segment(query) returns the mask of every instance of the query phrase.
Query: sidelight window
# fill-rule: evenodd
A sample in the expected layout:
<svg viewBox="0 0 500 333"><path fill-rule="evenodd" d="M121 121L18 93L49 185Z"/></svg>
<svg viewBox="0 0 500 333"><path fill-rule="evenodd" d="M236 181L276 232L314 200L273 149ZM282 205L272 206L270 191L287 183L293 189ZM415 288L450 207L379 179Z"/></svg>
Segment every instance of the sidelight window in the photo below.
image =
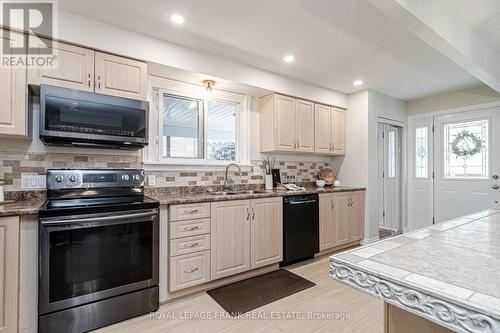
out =
<svg viewBox="0 0 500 333"><path fill-rule="evenodd" d="M424 127L419 127L415 128L415 150L414 154L415 158L415 178L428 178L429 166L429 148L428 127L426 126Z"/></svg>

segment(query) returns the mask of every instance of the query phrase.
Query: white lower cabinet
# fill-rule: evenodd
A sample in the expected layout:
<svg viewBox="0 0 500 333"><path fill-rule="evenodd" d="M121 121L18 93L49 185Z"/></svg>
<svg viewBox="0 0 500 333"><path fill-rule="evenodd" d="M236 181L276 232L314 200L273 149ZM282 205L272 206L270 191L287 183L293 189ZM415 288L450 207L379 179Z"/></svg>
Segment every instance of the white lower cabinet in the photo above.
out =
<svg viewBox="0 0 500 333"><path fill-rule="evenodd" d="M174 205L169 208L169 291L171 292L186 288L280 262L282 258L282 198L264 198L249 200L235 200L216 202L209 204Z"/></svg>
<svg viewBox="0 0 500 333"><path fill-rule="evenodd" d="M4 217L0 218L0 333L9 333L18 331L18 306L19 298L18 294L19 290L19 227L20 222L18 216L12 216L10 217Z"/></svg>
<svg viewBox="0 0 500 333"><path fill-rule="evenodd" d="M283 226L282 211L282 198L266 198L260 199L212 203L212 221L211 225L212 235L211 257L212 279L215 279L280 262L282 258L282 230Z"/></svg>
<svg viewBox="0 0 500 333"><path fill-rule="evenodd" d="M250 200L238 200L212 203L211 230L211 239L212 243L211 254L211 278L216 279L250 270L250 221L251 215L250 206Z"/></svg>
<svg viewBox="0 0 500 333"><path fill-rule="evenodd" d="M355 192L340 192L336 193L320 194L319 210L320 222L320 251L341 247L343 245L349 246L354 242L362 240L364 236L365 195L364 191L357 191Z"/></svg>
<svg viewBox="0 0 500 333"><path fill-rule="evenodd" d="M210 279L210 251L206 251L198 252L184 255L176 256L170 258L170 291L174 291L201 284L208 282Z"/></svg>
<svg viewBox="0 0 500 333"><path fill-rule="evenodd" d="M251 208L252 212L250 232L250 249L251 257L250 261L252 269L265 266L282 261L283 251L283 219L282 198L273 198L271 199L259 199L251 201Z"/></svg>

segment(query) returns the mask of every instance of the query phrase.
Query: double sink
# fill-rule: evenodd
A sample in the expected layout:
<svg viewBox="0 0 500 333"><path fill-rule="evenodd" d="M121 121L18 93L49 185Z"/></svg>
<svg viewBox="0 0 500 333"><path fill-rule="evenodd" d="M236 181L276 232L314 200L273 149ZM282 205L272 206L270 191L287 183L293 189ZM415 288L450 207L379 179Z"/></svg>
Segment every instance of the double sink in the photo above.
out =
<svg viewBox="0 0 500 333"><path fill-rule="evenodd" d="M258 190L227 190L225 191L213 191L207 192L211 195L224 196L243 195L246 195L263 193L267 193L266 191Z"/></svg>

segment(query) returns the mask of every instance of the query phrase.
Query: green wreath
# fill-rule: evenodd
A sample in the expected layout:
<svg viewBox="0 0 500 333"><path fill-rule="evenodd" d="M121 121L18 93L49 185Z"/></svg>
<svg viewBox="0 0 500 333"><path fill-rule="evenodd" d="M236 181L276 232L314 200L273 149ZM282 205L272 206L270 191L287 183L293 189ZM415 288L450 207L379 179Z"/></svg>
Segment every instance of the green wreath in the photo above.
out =
<svg viewBox="0 0 500 333"><path fill-rule="evenodd" d="M457 135L455 139L451 143L451 149L454 154L465 159L473 156L482 151L483 145L481 138L468 131L464 130Z"/></svg>

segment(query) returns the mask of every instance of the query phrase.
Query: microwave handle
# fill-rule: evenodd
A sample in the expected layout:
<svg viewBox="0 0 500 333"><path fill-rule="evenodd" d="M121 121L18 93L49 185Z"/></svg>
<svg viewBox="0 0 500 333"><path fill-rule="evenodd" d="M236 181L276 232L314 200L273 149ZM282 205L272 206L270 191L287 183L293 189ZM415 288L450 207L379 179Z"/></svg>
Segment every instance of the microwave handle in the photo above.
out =
<svg viewBox="0 0 500 333"><path fill-rule="evenodd" d="M155 210L150 212L137 213L129 214L124 214L108 216L94 217L86 218L64 219L40 219L41 225L46 226L67 225L71 224L94 223L98 222L102 226L114 224L119 224L128 223L123 221L125 219L131 219L145 217L152 217L158 213ZM149 222L152 218L148 220Z"/></svg>

